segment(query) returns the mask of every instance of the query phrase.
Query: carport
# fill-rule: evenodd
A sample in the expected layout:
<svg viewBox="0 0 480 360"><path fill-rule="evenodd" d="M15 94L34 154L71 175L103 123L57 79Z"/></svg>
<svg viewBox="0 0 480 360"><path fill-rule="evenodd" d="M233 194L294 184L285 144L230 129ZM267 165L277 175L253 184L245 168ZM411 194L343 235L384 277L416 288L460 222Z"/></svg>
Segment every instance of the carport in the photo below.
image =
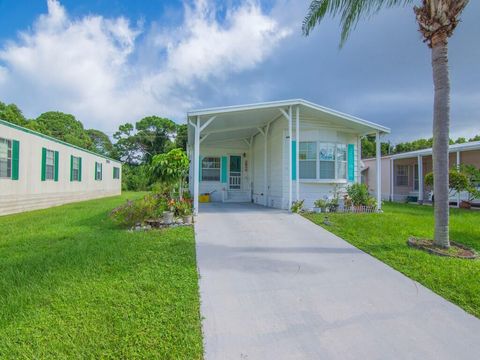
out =
<svg viewBox="0 0 480 360"><path fill-rule="evenodd" d="M218 186L211 186L208 190L222 191L222 200L229 198L229 192L240 189L231 189L231 184L241 184L242 190L250 196L250 200L263 205L289 209L293 201L312 197L309 192L313 186L318 185L326 194L336 184L359 182L360 152L360 137L369 134L376 134L377 138L378 167L380 167L380 136L391 131L386 127L300 99L288 100L190 111L187 116L188 128L188 152L191 160L190 181L194 199L194 209L197 214L198 209L202 169L214 174L209 181L217 182ZM301 158L302 154L302 142L334 143L343 142L345 149L345 178L337 178L336 169L333 178L321 179L317 169L317 179L302 178ZM249 164L255 164L247 176L239 171L234 174L225 173L230 155L242 155ZM378 177L377 197L381 200L380 177ZM315 161L319 161L318 151L314 150ZM258 195L255 199L252 195L255 191ZM209 161L201 162L207 156ZM348 179L346 165L348 161ZM378 200L379 208L382 202ZM261 161L262 167L257 166Z"/></svg>

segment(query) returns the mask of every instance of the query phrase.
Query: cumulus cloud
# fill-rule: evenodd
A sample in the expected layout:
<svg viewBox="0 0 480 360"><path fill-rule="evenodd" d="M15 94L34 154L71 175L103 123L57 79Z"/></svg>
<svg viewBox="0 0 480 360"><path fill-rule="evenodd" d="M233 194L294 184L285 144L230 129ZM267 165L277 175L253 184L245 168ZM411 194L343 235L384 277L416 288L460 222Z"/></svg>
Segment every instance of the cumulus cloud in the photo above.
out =
<svg viewBox="0 0 480 360"><path fill-rule="evenodd" d="M145 30L142 25L132 25L129 19L123 17L111 18L95 15L72 18L58 0L48 0L48 12L38 17L31 30L21 32L16 40L5 43L0 49L0 98L17 104L27 110L27 115L34 116L41 112L54 109L73 113L89 126L112 131L119 123L136 120L145 115L154 114L182 119L187 109L201 104L201 97L195 90L200 84L227 78L231 75L256 67L270 56L281 40L289 35L289 30L282 27L255 2L249 1L228 9L224 18L218 19L213 1L200 0L192 5L185 5L183 22L176 27L164 28L156 24ZM141 56L140 49L147 49L154 56L146 57Z"/></svg>

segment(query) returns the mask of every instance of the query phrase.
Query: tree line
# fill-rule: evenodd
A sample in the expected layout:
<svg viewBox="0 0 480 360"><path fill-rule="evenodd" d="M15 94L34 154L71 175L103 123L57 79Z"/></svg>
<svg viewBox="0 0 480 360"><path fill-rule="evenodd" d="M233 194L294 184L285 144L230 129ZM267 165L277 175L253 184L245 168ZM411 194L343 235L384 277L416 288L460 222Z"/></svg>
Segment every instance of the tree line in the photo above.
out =
<svg viewBox="0 0 480 360"><path fill-rule="evenodd" d="M6 104L0 101L0 119L56 138L71 144L123 162L122 186L124 190L146 190L151 184L148 169L155 155L166 153L171 150L178 148L186 150L187 136L187 128L186 124L180 125L169 119L156 116L145 117L134 124L126 123L119 126L118 130L113 133L112 139L105 133L97 129L86 129L81 121L76 119L74 115L56 111L50 111L43 113L35 119L27 119L19 107L14 104Z"/></svg>
<svg viewBox="0 0 480 360"><path fill-rule="evenodd" d="M431 148L433 147L433 138L426 139L422 138L408 142L401 142L394 145L389 142L381 142L381 150L382 156L384 155L395 154L413 151ZM368 135L362 139L362 158L370 158L376 156L376 146L375 135ZM455 144L459 144L474 141L480 141L480 135L476 135L471 138L460 137L455 140L451 139L449 141L450 145Z"/></svg>

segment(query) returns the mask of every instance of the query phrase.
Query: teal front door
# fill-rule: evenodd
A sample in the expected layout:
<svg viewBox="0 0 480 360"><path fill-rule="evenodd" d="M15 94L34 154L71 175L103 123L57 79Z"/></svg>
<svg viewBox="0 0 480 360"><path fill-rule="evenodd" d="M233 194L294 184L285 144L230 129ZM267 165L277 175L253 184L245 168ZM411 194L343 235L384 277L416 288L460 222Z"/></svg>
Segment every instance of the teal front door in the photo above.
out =
<svg viewBox="0 0 480 360"><path fill-rule="evenodd" d="M229 189L232 190L240 190L241 188L241 156L236 155L232 155L230 156L229 165Z"/></svg>

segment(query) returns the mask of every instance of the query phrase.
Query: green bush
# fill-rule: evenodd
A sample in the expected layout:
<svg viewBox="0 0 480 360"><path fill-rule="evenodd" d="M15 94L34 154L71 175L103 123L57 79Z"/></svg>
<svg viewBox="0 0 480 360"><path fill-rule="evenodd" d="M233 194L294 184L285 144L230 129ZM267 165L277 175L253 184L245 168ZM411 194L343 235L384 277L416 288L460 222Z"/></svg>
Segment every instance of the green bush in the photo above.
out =
<svg viewBox="0 0 480 360"><path fill-rule="evenodd" d="M368 188L365 184L355 183L347 187L347 193L352 203L352 205L357 206L367 206L372 203L371 197L369 193Z"/></svg>

